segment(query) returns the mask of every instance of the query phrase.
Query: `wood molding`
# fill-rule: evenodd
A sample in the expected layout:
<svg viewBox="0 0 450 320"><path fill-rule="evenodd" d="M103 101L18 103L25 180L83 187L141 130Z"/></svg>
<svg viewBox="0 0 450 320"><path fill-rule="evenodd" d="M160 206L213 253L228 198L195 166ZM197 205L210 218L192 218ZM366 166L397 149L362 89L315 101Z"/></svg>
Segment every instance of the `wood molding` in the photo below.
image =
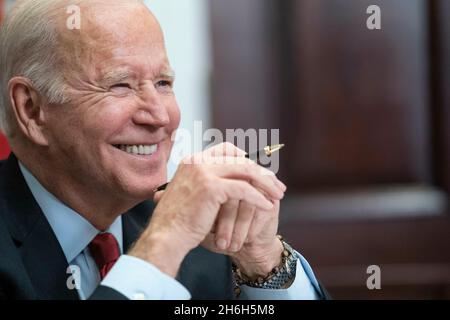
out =
<svg viewBox="0 0 450 320"><path fill-rule="evenodd" d="M434 187L419 185L405 185L401 186L392 186L365 188L360 188L356 190L327 192L304 194L289 195L283 200L282 209L283 216L291 223L297 220L302 222L306 220L343 220L366 219L386 219L428 217L443 215L448 212L448 199L446 194L442 191Z"/></svg>

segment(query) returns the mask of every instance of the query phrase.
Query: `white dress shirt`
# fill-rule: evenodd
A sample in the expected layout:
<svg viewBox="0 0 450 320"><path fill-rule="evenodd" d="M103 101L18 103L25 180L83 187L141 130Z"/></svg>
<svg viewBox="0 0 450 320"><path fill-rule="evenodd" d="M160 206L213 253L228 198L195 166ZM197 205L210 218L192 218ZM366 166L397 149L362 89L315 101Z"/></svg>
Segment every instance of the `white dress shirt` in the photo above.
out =
<svg viewBox="0 0 450 320"><path fill-rule="evenodd" d="M96 229L93 225L79 214L68 207L44 188L34 176L19 162L19 165L26 182L34 197L47 219L60 244L69 265L80 271L79 277L80 281L75 288L78 292L80 299L85 300L93 293L99 284L112 288L130 299L149 300L186 300L191 298L189 291L175 279L167 275L151 264L138 258L123 254L123 238L122 221L120 216L116 219L107 231L115 236L120 248L121 256L105 278L101 281L98 269L88 247L90 243L100 231ZM297 263L296 276L292 285L287 289L274 290L254 288L246 286L241 286L242 292L239 299L318 299L320 290L318 283L311 268L306 260L301 256ZM72 275L68 272L68 278Z"/></svg>

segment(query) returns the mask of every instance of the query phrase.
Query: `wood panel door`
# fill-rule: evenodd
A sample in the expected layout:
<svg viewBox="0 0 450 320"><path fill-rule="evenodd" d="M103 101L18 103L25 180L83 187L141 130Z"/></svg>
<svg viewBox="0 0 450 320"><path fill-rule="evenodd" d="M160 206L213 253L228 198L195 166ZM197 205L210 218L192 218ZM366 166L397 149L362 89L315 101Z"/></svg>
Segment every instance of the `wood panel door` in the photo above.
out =
<svg viewBox="0 0 450 320"><path fill-rule="evenodd" d="M213 0L211 5L214 57L213 94L214 125L219 128L281 128L281 139L287 146L281 153L282 166L280 174L287 183L289 192L282 206L281 230L308 259L335 298L450 298L450 216L448 212L450 143L450 74L448 58L450 54L450 3L445 0L285 0L233 0L229 1ZM368 290L366 286L367 268L371 265L379 265L382 272L382 290ZM367 7L376 3L381 9L382 30L370 30L366 27Z"/></svg>

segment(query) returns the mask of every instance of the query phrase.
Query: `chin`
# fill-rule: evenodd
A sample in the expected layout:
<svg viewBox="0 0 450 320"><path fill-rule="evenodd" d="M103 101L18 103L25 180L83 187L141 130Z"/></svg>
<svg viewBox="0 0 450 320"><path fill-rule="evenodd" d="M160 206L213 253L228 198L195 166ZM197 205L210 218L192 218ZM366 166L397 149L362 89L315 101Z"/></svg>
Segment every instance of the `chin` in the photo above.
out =
<svg viewBox="0 0 450 320"><path fill-rule="evenodd" d="M167 176L166 172L155 175L155 174L145 177L137 177L133 180L127 181L125 188L124 188L129 197L139 202L145 201L146 200L153 199L154 190L161 185L167 182Z"/></svg>

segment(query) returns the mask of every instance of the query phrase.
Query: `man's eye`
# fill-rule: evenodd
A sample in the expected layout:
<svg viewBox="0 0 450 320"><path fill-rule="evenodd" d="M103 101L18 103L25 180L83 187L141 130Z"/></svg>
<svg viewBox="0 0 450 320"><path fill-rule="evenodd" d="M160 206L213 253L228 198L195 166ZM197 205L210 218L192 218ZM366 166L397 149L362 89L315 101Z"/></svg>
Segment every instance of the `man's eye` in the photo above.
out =
<svg viewBox="0 0 450 320"><path fill-rule="evenodd" d="M110 87L113 88L124 88L131 89L131 85L127 83L120 83L116 84Z"/></svg>
<svg viewBox="0 0 450 320"><path fill-rule="evenodd" d="M162 80L158 82L157 82L156 86L159 87L167 87L171 88L172 86L172 82L170 81Z"/></svg>

